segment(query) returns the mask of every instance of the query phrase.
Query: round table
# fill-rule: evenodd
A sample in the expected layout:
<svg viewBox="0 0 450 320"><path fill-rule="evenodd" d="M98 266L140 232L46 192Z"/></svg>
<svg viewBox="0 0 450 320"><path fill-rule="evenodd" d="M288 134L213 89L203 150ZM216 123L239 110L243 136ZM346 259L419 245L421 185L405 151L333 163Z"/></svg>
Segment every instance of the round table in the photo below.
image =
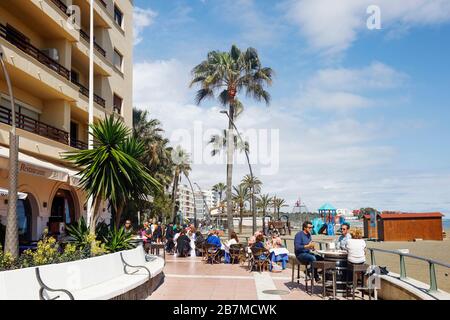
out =
<svg viewBox="0 0 450 320"><path fill-rule="evenodd" d="M347 251L339 250L317 250L316 253L323 257L325 261L331 261L336 263L336 291L338 295L342 295L347 292L347 285L349 281L348 268ZM325 280L331 280L331 274L328 279L328 275ZM332 290L331 288L327 288L327 290Z"/></svg>

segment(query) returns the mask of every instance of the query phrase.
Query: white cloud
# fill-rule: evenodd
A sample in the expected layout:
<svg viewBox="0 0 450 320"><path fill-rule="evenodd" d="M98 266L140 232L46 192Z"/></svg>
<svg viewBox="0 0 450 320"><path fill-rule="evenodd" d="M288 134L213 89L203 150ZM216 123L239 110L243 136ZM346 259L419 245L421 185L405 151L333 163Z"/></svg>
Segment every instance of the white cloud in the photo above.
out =
<svg viewBox="0 0 450 320"><path fill-rule="evenodd" d="M242 132L251 129L279 129L279 147L280 169L276 175L261 175L262 164L254 164L254 170L264 183L263 192L275 194L286 199L292 205L300 195L312 211L327 200L340 207L357 208L364 206L374 206L381 209L424 210L450 210L446 190L450 189L450 178L438 172L398 172L395 167L398 154L394 147L380 143L380 139L392 134L383 124L374 120L360 121L347 115L340 115L331 119L318 119L311 121L293 110L279 108L275 105L268 108L264 106L248 105L236 124ZM192 104L196 89L189 89L188 85L192 64L173 59L139 63L135 64L135 106L150 110L151 116L160 119L169 137L176 132L183 132L194 138L195 128L200 125L204 132L208 129L224 129L227 121L213 102L204 106L197 106ZM310 80L311 85L338 92L350 91L357 97L361 90L384 90L399 86L403 81L404 75L380 63L374 63L365 68L357 69L328 69L317 72ZM219 164L209 164L195 163L190 177L204 189L226 179L225 165ZM209 152L203 149L209 137L207 133L201 147L193 150L190 138L183 144L192 154L194 160L200 151L204 160L210 160ZM234 184L249 172L246 162L234 166ZM386 82L380 81L387 76Z"/></svg>
<svg viewBox="0 0 450 320"><path fill-rule="evenodd" d="M140 43L143 39L142 38L142 33L146 27L147 27L153 24L155 18L156 18L157 14L156 12L150 9L143 9L135 6L134 10L133 23L134 23L133 27L134 37L134 45L136 45Z"/></svg>
<svg viewBox="0 0 450 320"><path fill-rule="evenodd" d="M298 103L301 107L311 107L328 110L336 110L340 111L368 107L376 105L380 105L381 98L371 98L372 95L392 89L400 87L405 84L408 79L407 75L379 62L374 62L366 67L357 69L341 68L334 68L322 69L316 72L306 83L300 91Z"/></svg>
<svg viewBox="0 0 450 320"><path fill-rule="evenodd" d="M349 48L358 37L358 33L366 30L366 23L368 16L366 12L367 7L374 4L380 7L381 11L382 28L393 34L399 30L404 31L415 26L428 25L434 25L450 21L450 0L379 0L375 1L369 0L288 0L286 7L288 19L300 27L300 31L307 39L312 48L326 55L334 55L342 52Z"/></svg>

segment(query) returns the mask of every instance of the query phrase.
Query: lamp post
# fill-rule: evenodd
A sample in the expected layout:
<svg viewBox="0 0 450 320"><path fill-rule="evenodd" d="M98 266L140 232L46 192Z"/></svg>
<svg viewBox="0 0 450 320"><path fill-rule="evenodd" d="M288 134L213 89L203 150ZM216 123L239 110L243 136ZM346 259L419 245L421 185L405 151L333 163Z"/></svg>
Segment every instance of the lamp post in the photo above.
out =
<svg viewBox="0 0 450 320"><path fill-rule="evenodd" d="M202 196L202 198L205 208L206 206L207 212L208 212L206 221L207 225L210 225L210 217L211 219L210 214L211 216L209 208L205 200L202 189L201 188L198 184L199 183L194 183L198 188L199 189Z"/></svg>
<svg viewBox="0 0 450 320"><path fill-rule="evenodd" d="M0 61L7 85L9 93L11 105L11 129L9 135L9 182L8 205L5 242L5 252L9 252L13 258L18 258L19 254L18 225L16 207L17 203L18 173L18 138L16 135L16 122L15 103L10 78L3 59L3 53L0 53Z"/></svg>
<svg viewBox="0 0 450 320"><path fill-rule="evenodd" d="M253 221L252 226L252 233L254 234L256 231L256 212L255 203L254 186L251 187L252 209L252 217ZM233 126L235 129L241 142L245 145L245 143L239 131L234 122L231 118L227 110L221 110L220 113L225 114L228 118L230 122ZM253 182L254 177L253 175L253 171L250 163L248 151L246 147L244 149L247 161L249 167L250 175Z"/></svg>

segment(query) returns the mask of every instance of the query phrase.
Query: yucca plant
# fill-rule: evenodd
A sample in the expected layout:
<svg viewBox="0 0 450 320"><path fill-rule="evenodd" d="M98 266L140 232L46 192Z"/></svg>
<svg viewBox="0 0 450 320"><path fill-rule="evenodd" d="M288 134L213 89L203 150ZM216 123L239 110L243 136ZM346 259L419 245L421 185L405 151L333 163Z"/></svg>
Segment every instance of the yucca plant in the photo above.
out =
<svg viewBox="0 0 450 320"><path fill-rule="evenodd" d="M67 235L72 238L77 248L84 249L88 245L90 245L90 231L84 218L85 217L81 217L78 221L67 226L66 229ZM102 241L108 234L109 228L107 224L103 222L96 224L96 230L95 232L96 236L96 240Z"/></svg>
<svg viewBox="0 0 450 320"><path fill-rule="evenodd" d="M112 115L92 125L92 135L94 139L94 148L89 150L78 150L64 154L64 159L69 161L80 170L79 174L81 178L80 183L86 194L87 198L92 197L94 210L90 222L90 233L94 236L96 223L100 214L99 209L101 202L108 200L115 210L116 214L115 220L116 224L120 221L120 216L126 202L136 197L143 198L161 186L151 175L137 157L144 152L143 144L136 141L131 135L131 130L120 120Z"/></svg>
<svg viewBox="0 0 450 320"><path fill-rule="evenodd" d="M125 231L124 228L116 228L116 227L108 232L108 236L104 238L105 246L106 249L110 252L116 252L124 250L131 249L132 247L131 241L132 239L132 234Z"/></svg>

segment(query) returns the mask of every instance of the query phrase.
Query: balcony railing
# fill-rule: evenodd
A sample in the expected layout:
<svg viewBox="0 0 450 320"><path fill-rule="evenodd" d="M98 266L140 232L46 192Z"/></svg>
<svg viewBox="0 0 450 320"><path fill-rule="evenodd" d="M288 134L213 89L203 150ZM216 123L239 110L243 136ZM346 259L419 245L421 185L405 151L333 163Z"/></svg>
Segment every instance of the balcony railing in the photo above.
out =
<svg viewBox="0 0 450 320"><path fill-rule="evenodd" d="M18 112L16 112L16 127L39 135L56 141L61 143L68 144L69 133L63 130L59 129L47 124L41 122ZM10 125L12 124L12 112L7 108L0 106L0 122Z"/></svg>
<svg viewBox="0 0 450 320"><path fill-rule="evenodd" d="M68 9L67 5L60 0L51 0L62 12L68 16L67 9Z"/></svg>
<svg viewBox="0 0 450 320"><path fill-rule="evenodd" d="M87 97L89 97L89 89L84 86L75 80L73 78L71 81L75 84L80 88L79 91L82 94ZM94 102L95 102L100 105L104 108L106 107L106 101L101 97L94 93Z"/></svg>
<svg viewBox="0 0 450 320"><path fill-rule="evenodd" d="M106 52L94 39L94 47L102 56L106 57ZM83 39L89 43L90 43L90 37L84 30L80 29L80 35L82 38Z"/></svg>
<svg viewBox="0 0 450 320"><path fill-rule="evenodd" d="M44 53L30 43L13 32L4 25L0 23L0 36L24 52L31 56L38 61L56 72L60 75L69 80L70 78L70 71L60 64L52 59Z"/></svg>
<svg viewBox="0 0 450 320"><path fill-rule="evenodd" d="M70 146L71 146L75 148L83 150L87 150L88 148L88 144L79 140L74 139L70 139Z"/></svg>

